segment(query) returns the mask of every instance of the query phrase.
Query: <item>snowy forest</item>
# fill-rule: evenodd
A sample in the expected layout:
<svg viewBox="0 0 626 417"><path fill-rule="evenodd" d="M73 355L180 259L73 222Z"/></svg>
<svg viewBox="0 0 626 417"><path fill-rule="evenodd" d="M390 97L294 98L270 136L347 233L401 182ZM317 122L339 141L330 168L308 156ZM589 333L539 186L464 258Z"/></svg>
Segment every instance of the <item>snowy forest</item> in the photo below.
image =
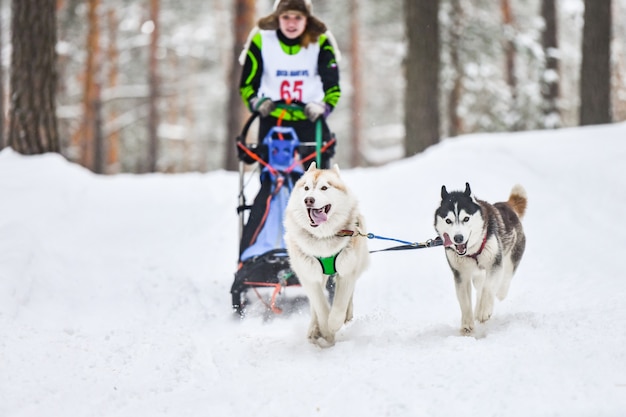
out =
<svg viewBox="0 0 626 417"><path fill-rule="evenodd" d="M436 68L438 77L435 117L426 121L436 123L437 139L471 133L547 129L626 120L626 19L626 0L478 0L470 2L451 0L381 2L373 0L313 0L313 13L326 23L337 39L342 56L340 63L342 98L328 122L338 139L337 162L342 166L378 166L410 155L407 145L426 126L411 124L414 115L428 114L427 110L411 104L410 55L415 48L411 36L413 12L427 3L436 5L438 59L417 65ZM56 28L56 78L54 105L59 152L72 161L100 173L185 172L234 168L228 161L238 130L250 114L236 98L239 66L235 61L243 46L240 33L246 35L258 18L271 12L273 0L190 0L182 2L173 0L57 0L53 11ZM603 4L609 9L608 78L595 71L595 78L608 84L607 118L584 122L581 77L585 61L583 51L585 23L607 29L601 21L585 20L585 3ZM26 25L33 38L21 36L19 46L14 40L16 4L55 3L45 0L16 0L2 2L1 15L3 123L0 147L10 146L12 96L12 56L32 39L45 39L38 25ZM246 17L241 15L245 5L251 6ZM593 54L606 50L592 46ZM602 59L589 58L595 64Z"/></svg>

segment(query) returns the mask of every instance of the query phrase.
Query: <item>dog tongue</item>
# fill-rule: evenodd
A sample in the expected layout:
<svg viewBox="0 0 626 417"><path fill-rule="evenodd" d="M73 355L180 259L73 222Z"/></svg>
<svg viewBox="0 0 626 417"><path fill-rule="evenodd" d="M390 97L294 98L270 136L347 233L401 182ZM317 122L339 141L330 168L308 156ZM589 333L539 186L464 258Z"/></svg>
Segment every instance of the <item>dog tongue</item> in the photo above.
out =
<svg viewBox="0 0 626 417"><path fill-rule="evenodd" d="M310 212L310 216L314 223L314 224L318 225L326 221L327 221L327 216L324 208L319 208L321 209L311 209Z"/></svg>
<svg viewBox="0 0 626 417"><path fill-rule="evenodd" d="M448 234L446 233L445 232L443 236L444 238L444 247L451 246L453 246L453 243L450 238Z"/></svg>

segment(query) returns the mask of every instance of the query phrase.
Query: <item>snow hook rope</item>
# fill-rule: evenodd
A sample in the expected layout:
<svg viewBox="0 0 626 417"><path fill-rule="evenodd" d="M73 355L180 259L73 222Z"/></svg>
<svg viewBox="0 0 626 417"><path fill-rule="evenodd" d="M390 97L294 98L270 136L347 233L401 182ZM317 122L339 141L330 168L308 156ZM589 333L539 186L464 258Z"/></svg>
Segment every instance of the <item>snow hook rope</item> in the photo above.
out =
<svg viewBox="0 0 626 417"><path fill-rule="evenodd" d="M403 244L383 249L369 251L372 253L385 251L417 249L428 248L443 245L443 239L437 237L433 239L429 239L422 243L416 242L412 242L386 237L379 236L372 233L363 234L361 232L349 230L342 230L337 233L337 236L347 237L358 236L366 237L369 239L376 239L394 241Z"/></svg>

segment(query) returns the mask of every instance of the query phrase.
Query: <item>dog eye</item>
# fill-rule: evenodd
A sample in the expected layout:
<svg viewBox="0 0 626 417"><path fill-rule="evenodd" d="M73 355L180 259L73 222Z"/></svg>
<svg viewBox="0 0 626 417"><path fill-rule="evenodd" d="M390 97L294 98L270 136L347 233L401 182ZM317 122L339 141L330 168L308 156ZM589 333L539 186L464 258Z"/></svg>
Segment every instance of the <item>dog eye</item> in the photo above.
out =
<svg viewBox="0 0 626 417"><path fill-rule="evenodd" d="M307 191L309 190L309 186L304 186L304 190Z"/></svg>
<svg viewBox="0 0 626 417"><path fill-rule="evenodd" d="M470 220L469 216L467 216L463 218L463 222L465 223L469 221Z"/></svg>
<svg viewBox="0 0 626 417"><path fill-rule="evenodd" d="M322 186L321 189L323 191L327 190L329 188L326 186Z"/></svg>
<svg viewBox="0 0 626 417"><path fill-rule="evenodd" d="M447 219L445 220L447 224L452 224L452 221L449 219Z"/></svg>

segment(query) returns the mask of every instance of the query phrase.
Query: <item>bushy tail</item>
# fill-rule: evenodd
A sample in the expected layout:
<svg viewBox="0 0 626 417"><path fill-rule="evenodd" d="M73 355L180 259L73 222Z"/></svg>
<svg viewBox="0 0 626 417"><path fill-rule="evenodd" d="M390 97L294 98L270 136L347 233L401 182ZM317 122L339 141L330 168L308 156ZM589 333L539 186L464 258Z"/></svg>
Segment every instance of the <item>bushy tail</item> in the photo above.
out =
<svg viewBox="0 0 626 417"><path fill-rule="evenodd" d="M526 212L527 202L527 195L525 189L521 185L517 184L513 188L507 203L516 213L521 220Z"/></svg>

